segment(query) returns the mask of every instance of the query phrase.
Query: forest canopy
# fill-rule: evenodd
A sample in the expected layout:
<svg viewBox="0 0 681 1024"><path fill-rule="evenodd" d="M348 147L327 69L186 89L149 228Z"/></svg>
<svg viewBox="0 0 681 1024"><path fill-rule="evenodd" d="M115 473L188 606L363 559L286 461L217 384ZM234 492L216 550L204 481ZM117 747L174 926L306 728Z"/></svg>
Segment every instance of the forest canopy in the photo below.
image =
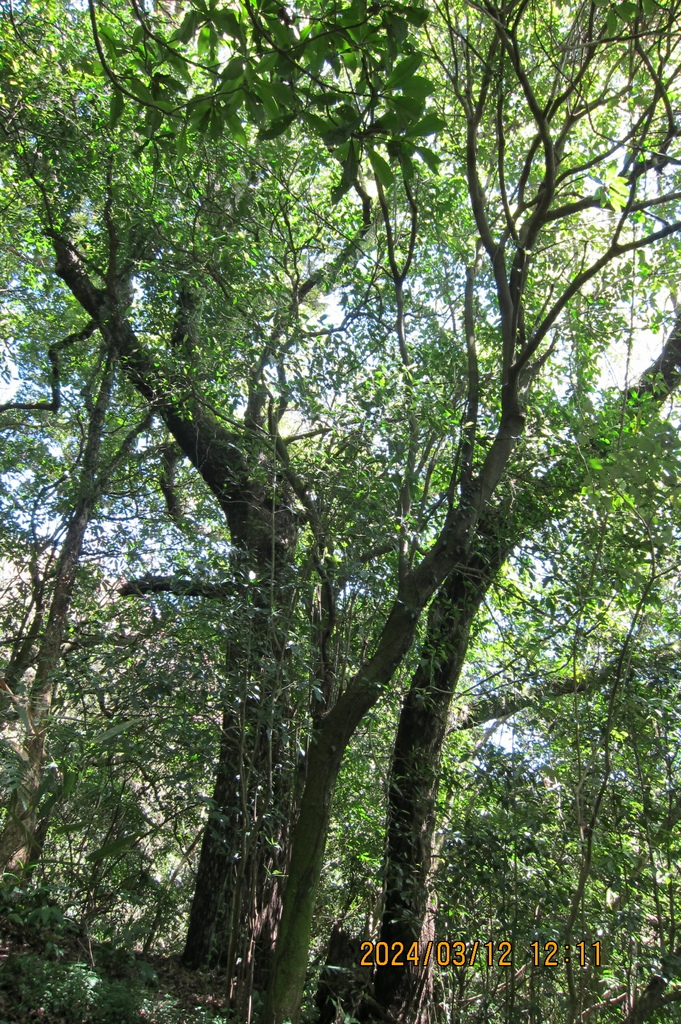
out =
<svg viewBox="0 0 681 1024"><path fill-rule="evenodd" d="M681 1021L681 941L678 934L681 779L679 608L681 312L681 9L675 0L372 3L185 0L0 0L0 508L0 1021L282 1024Z"/></svg>

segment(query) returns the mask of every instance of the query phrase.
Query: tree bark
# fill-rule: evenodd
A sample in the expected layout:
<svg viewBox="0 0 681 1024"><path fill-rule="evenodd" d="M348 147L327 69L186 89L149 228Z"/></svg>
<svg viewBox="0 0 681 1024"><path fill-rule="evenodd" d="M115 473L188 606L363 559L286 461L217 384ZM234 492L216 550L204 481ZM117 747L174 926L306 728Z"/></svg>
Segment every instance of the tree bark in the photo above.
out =
<svg viewBox="0 0 681 1024"><path fill-rule="evenodd" d="M476 548L465 563L456 567L440 588L429 609L427 629L417 669L403 703L393 750L388 800L388 838L385 861L385 900L380 939L390 944L401 942L406 953L414 942L421 943L433 937L428 911L433 840L442 749L448 729L449 706L465 661L472 623L490 586L518 539L509 533L508 519L497 509L490 509L479 524ZM431 991L431 970L405 960L406 967L376 967L374 985L376 1005L391 1019L413 1022L425 1017Z"/></svg>
<svg viewBox="0 0 681 1024"><path fill-rule="evenodd" d="M247 736L237 708L230 704L223 712L221 741L210 813L204 830L183 958L184 965L194 969L218 964L225 969L233 1008L246 1019L253 989L266 989L278 926L279 887L287 853L286 820L291 812L290 801L291 772L280 770L275 781L271 777L270 763L281 761L272 730L257 724L257 708L251 716L251 736Z"/></svg>
<svg viewBox="0 0 681 1024"><path fill-rule="evenodd" d="M430 607L426 639L421 652L421 658L402 706L393 753L389 794L388 838L385 871L385 904L379 939L390 947L401 942L405 956L415 941L419 947L433 937L428 911L433 840L442 748L447 731L449 705L465 660L471 625L491 582L510 551L506 545L497 545L497 551L487 559L472 558L468 564L455 570L441 588ZM432 992L431 970L405 960L405 968L388 965L376 968L374 987L376 1002L391 1019L411 1024L425 1018Z"/></svg>
<svg viewBox="0 0 681 1024"><path fill-rule="evenodd" d="M212 801L213 808L210 812L203 834L196 880L182 962L192 970L208 965L215 956L215 929L217 920L224 903L228 878L236 855L235 842L235 822L226 818L235 786L234 777L237 773L237 768L233 761L232 714L225 708L222 720L222 735Z"/></svg>

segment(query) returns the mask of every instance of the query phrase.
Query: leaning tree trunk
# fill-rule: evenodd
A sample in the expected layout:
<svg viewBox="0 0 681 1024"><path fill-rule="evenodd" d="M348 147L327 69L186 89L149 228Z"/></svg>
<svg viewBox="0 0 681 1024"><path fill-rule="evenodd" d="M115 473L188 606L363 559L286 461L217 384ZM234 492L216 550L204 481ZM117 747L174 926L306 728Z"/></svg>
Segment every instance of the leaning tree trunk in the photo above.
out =
<svg viewBox="0 0 681 1024"><path fill-rule="evenodd" d="M268 393L255 373L243 425L228 429L207 403L187 403L182 389L169 379L135 333L124 312L130 304L129 268L118 267L115 251L111 253L112 269L104 289L95 285L72 241L50 230L57 258L56 271L106 338L116 345L126 377L163 420L184 455L191 461L216 498L226 518L236 558L257 577L251 655L242 634L232 670L238 686L248 689L249 680L279 664L285 644L272 636L276 617L269 615L272 595L275 601L281 596L282 577L295 549L300 522L287 488L284 453L278 449L274 431L264 426L264 405ZM236 751L230 714L221 739L220 762L214 788L214 807L203 837L195 897L184 960L197 966L216 954L224 961L247 963L251 976L241 990L249 989L257 973L268 974L254 963L257 947L263 966L271 954L276 930L278 892L273 859L277 836L270 844L259 825L260 813L251 816L256 832L247 849L240 848L235 862L231 829L241 830L252 809L259 778L270 773L268 744L262 741L269 727L249 713L244 744ZM199 346L197 303L190 289L180 289L171 349L178 350L188 338ZM235 787L235 767L248 763L253 782L250 789ZM241 941L247 942L247 959L242 954ZM193 393L194 385L187 376L188 393Z"/></svg>
<svg viewBox="0 0 681 1024"><path fill-rule="evenodd" d="M468 555L481 513L497 488L523 429L523 419L511 395L502 414L497 434L465 501L449 513L439 537L418 565L404 576L372 657L362 665L351 683L313 734L299 816L293 836L288 877L283 894L282 912L263 1024L298 1024L303 999L315 898L321 874L336 782L345 751L360 721L376 703L412 645L419 616L444 581Z"/></svg>
<svg viewBox="0 0 681 1024"><path fill-rule="evenodd" d="M388 837L385 866L385 902L380 937L390 949L402 947L404 967L388 965L376 968L374 986L376 1003L389 1018L411 1024L426 1018L432 990L430 969L404 959L415 941L420 949L432 936L433 923L428 912L432 853L441 755L447 728L449 705L465 660L471 624L492 581L509 552L509 546L497 544L486 560L476 556L456 569L440 589L430 608L426 636L419 664L403 703L394 746L389 790Z"/></svg>
<svg viewBox="0 0 681 1024"><path fill-rule="evenodd" d="M441 587L430 609L427 630L419 665L402 706L393 752L388 799L388 837L385 859L385 901L380 937L391 948L394 943L403 943L405 967L376 967L374 979L374 994L378 1017L411 1024L425 1023L432 989L432 958L427 965L406 960L406 953L415 941L420 951L433 936L434 923L429 915L429 894L441 759L451 702L466 658L470 628L487 591L516 544L543 522L545 494L551 494L554 515L566 505L581 480L581 470L567 463L553 469L530 489L516 496L512 514L506 510L503 496L495 507L489 507L479 523L476 550L454 570ZM366 1019L371 1018L372 1009L367 1005ZM564 692L558 683L556 694Z"/></svg>

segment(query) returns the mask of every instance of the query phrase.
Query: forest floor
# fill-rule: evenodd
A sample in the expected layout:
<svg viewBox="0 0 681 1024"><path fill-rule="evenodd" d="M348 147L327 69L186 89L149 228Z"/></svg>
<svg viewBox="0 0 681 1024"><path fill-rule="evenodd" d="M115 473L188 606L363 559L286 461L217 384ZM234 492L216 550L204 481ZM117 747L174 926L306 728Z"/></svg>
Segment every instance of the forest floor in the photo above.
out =
<svg viewBox="0 0 681 1024"><path fill-rule="evenodd" d="M219 1024L230 1019L223 991L224 981L218 972L195 972L183 968L177 955L142 955L124 948L87 941L76 928L27 927L0 913L0 1024L125 1024Z"/></svg>

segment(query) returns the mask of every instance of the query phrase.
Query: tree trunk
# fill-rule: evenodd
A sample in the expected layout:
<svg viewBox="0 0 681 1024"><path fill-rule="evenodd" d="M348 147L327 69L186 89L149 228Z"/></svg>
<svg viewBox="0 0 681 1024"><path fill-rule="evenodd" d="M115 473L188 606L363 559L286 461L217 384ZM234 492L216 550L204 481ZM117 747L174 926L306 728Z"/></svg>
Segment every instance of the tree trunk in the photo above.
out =
<svg viewBox="0 0 681 1024"><path fill-rule="evenodd" d="M234 778L237 772L233 757L233 741L230 735L232 724L230 710L225 709L222 720L222 734L211 809L204 831L199 859L196 884L190 913L188 929L182 960L187 967L194 969L208 965L214 957L216 921L223 905L230 872L233 867L234 858L235 822L228 819L230 801L235 787Z"/></svg>
<svg viewBox="0 0 681 1024"><path fill-rule="evenodd" d="M286 886L273 974L264 1021L268 1024L297 1024L306 977L308 954L316 890L321 871L335 785L345 746L341 737L330 737L322 731L310 749L307 770L307 780L293 842L293 852ZM334 738L337 742L326 742Z"/></svg>
<svg viewBox="0 0 681 1024"><path fill-rule="evenodd" d="M393 753L388 802L388 837L385 868L385 902L380 937L391 949L394 943L401 943L406 954L415 941L420 949L432 938L433 924L429 917L429 889L441 755L447 729L449 706L465 660L472 622L492 581L510 551L510 544L496 542L486 558L474 555L467 564L456 569L440 589L430 608L426 637L418 666L402 706ZM410 1024L426 1019L432 991L430 966L425 968L405 959L405 968L388 965L376 968L374 985L376 1002L390 1018Z"/></svg>
<svg viewBox="0 0 681 1024"><path fill-rule="evenodd" d="M43 820L38 837L38 808L50 714L55 689L54 674L59 662L84 537L104 481L99 469L101 441L114 378L115 358L109 352L99 391L88 425L86 442L75 505L56 567L54 587L47 622L39 644L36 673L23 710L25 733L20 754L26 765L26 772L21 786L12 794L4 827L0 839L0 871L21 871L41 855L48 824Z"/></svg>
<svg viewBox="0 0 681 1024"><path fill-rule="evenodd" d="M259 580L245 587L245 613L242 629L238 615L228 656L228 692L222 718L221 738L211 809L203 836L183 958L183 963L193 969L218 964L226 971L231 1007L246 1021L250 1021L253 990L266 990L270 975L280 908L279 888L288 857L288 822L296 815L292 797L295 775L295 755L283 745L277 723L283 720L290 725L294 712L280 692L282 664L285 658L288 630L285 616L272 614L272 583L275 596L286 583L290 563L282 557L257 566Z"/></svg>
<svg viewBox="0 0 681 1024"><path fill-rule="evenodd" d="M273 732L261 727L248 737L236 707L230 705L223 713L221 741L211 811L204 830L183 958L185 965L193 969L218 964L225 968L230 988L230 1001L236 1011L248 1020L252 990L267 988L279 914L279 882L287 849L285 822L290 813L290 773L280 771L274 789L268 777L270 762L279 760L277 752L272 750Z"/></svg>
<svg viewBox="0 0 681 1024"><path fill-rule="evenodd" d="M298 819L291 844L290 865L282 902L282 912L263 1024L297 1024L305 985L314 904L322 867L335 787L345 750L362 718L377 702L384 686L391 678L404 655L411 646L418 616L416 608L399 598L393 605L374 655L361 669L350 685L313 733L307 760L305 782Z"/></svg>
<svg viewBox="0 0 681 1024"><path fill-rule="evenodd" d="M415 940L419 945L430 937L431 924L428 920L428 883L431 867L439 770L449 707L465 659L470 626L490 584L521 537L531 534L543 517L542 503L549 494L552 515L558 518L581 483L580 468L567 462L554 467L516 498L512 514L502 507L489 509L478 524L478 551L450 576L433 603L421 661L402 708L393 755L388 814L388 840L386 856L386 901L380 938L387 943L402 942L406 951ZM404 969L388 966L375 969L375 998L383 1013L404 1024L419 1024L429 994L432 963L425 969L410 963ZM639 397L652 391L658 401L679 385L679 348L681 344L681 322L678 318L659 358L642 375L634 391Z"/></svg>
<svg viewBox="0 0 681 1024"><path fill-rule="evenodd" d="M293 838L289 873L283 897L282 915L263 1024L297 1024L304 991L314 903L322 867L336 781L345 750L361 720L376 703L412 644L420 613L460 561L468 564L470 546L480 519L480 513L495 490L515 447L522 425L513 418L502 417L498 432L467 500L450 512L438 539L416 568L405 576L381 633L375 654L359 671L350 685L313 735L299 817ZM481 560L479 571L489 579L481 596L511 548L497 540ZM502 561L494 563L495 552ZM471 619L478 605L474 602Z"/></svg>

